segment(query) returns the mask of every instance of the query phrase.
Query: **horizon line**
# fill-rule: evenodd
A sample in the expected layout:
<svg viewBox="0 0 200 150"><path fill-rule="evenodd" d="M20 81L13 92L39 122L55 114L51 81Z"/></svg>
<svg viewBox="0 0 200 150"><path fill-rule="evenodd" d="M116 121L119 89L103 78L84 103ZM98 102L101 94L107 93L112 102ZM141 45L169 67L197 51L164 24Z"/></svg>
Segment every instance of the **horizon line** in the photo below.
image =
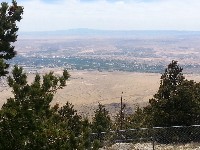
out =
<svg viewBox="0 0 200 150"><path fill-rule="evenodd" d="M118 29L120 30L114 29L103 29L87 28L71 28L69 29L50 30L43 30L27 31L20 31L19 29L19 33L31 33L35 32L35 33L39 32L37 33L42 32L53 32L68 31L74 31L83 30L88 31L86 30L91 31L106 31L110 32L108 31L117 32L129 32L133 31L135 32L139 31L137 32L146 31L152 31L167 32L200 32L200 30L186 30L170 29Z"/></svg>

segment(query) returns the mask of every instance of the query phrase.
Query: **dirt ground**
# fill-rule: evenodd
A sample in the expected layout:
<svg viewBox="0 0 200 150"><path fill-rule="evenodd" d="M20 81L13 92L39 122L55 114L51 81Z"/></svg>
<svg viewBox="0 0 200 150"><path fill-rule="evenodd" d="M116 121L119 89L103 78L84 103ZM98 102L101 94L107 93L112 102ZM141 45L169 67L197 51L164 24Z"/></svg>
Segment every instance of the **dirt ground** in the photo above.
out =
<svg viewBox="0 0 200 150"><path fill-rule="evenodd" d="M131 113L134 109L136 105L143 106L147 105L149 99L153 97L153 96L157 91L159 87L161 74L149 73L141 73L119 72L109 72L87 71L70 71L71 77L67 82L67 86L64 88L59 90L55 95L52 105L59 103L60 106L64 105L67 101L71 102L81 115L91 116L98 105L99 102L105 105L107 109L112 113L110 114L115 114L119 110L119 106L121 95L123 98L123 103L125 103L127 107L127 111ZM7 87L3 88L1 86L0 106L1 106L5 103L6 99L12 96L11 89ZM186 75L186 78L194 80L198 82L200 81L200 75L195 74ZM28 74L29 84L33 79L35 74ZM55 74L61 74L61 71L58 69L54 69ZM47 72L50 70L41 70L41 73Z"/></svg>

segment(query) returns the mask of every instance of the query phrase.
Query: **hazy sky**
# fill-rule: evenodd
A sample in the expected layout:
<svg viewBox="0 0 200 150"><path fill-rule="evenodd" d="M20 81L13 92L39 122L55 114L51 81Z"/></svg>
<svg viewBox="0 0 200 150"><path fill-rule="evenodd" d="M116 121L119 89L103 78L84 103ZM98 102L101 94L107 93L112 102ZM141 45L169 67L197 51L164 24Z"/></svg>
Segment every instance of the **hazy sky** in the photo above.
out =
<svg viewBox="0 0 200 150"><path fill-rule="evenodd" d="M19 25L21 31L40 31L59 30L63 30L77 28L107 29L118 30L200 30L200 0L17 0L19 5L24 6L24 12L23 19ZM0 0L1 2L4 1L11 2L11 0Z"/></svg>

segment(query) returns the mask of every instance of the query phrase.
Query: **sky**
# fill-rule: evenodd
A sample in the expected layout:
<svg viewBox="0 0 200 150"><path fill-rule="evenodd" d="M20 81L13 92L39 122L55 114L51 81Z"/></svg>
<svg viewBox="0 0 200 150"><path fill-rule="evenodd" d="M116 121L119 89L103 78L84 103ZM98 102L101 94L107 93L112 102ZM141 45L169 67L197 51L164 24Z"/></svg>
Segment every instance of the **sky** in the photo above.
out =
<svg viewBox="0 0 200 150"><path fill-rule="evenodd" d="M200 31L200 0L17 0L18 4L24 6L24 10L23 19L18 25L21 31L48 31L63 30L81 28L97 29L110 30L185 30ZM11 2L11 0L0 0L0 2L4 1Z"/></svg>

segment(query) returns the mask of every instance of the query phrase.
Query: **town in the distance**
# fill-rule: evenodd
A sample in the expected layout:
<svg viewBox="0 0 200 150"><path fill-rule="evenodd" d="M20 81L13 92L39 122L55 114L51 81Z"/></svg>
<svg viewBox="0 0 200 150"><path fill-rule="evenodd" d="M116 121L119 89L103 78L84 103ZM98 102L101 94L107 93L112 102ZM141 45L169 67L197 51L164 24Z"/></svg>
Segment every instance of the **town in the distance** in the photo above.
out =
<svg viewBox="0 0 200 150"><path fill-rule="evenodd" d="M55 68L59 67L71 70L87 70L110 71L144 72L153 73L159 73L163 71L167 64L172 60L178 60L180 65L184 68L184 73L199 73L200 63L200 32L184 31L108 31L84 29L74 29L65 31L24 33L20 33L18 41L14 44L18 53L17 57L12 60L10 64L17 64L21 66L29 72L34 72L41 68Z"/></svg>

